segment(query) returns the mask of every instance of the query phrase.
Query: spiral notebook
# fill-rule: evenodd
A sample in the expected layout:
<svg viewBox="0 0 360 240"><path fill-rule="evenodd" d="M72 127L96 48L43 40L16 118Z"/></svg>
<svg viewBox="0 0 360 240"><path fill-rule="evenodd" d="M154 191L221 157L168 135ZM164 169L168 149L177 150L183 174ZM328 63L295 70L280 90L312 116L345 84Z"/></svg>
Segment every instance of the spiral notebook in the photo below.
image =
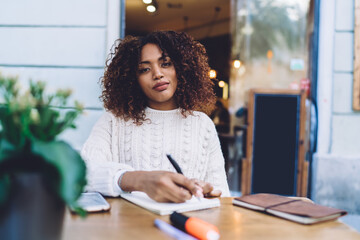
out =
<svg viewBox="0 0 360 240"><path fill-rule="evenodd" d="M124 193L120 195L123 198L130 202L159 215L169 215L175 211L179 212L183 212L199 210L217 207L221 206L220 205L220 199L208 199L204 198L198 199L193 196L193 198L183 203L160 203L153 200L149 197L143 192L138 192L136 191L131 193Z"/></svg>

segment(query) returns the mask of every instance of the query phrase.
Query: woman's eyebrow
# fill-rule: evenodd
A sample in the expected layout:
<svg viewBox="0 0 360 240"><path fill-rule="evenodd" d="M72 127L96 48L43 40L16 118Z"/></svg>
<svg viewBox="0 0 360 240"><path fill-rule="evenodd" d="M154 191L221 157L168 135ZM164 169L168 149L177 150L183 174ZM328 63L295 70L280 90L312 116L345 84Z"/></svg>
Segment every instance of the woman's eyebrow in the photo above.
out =
<svg viewBox="0 0 360 240"><path fill-rule="evenodd" d="M160 56L159 60L170 60L170 57L166 55L165 55L161 57Z"/></svg>
<svg viewBox="0 0 360 240"><path fill-rule="evenodd" d="M166 58L170 58L168 54L166 53L162 53L161 57L159 58L165 59Z"/></svg>
<svg viewBox="0 0 360 240"><path fill-rule="evenodd" d="M140 64L138 65L145 64L150 64L150 61L142 61L138 63Z"/></svg>

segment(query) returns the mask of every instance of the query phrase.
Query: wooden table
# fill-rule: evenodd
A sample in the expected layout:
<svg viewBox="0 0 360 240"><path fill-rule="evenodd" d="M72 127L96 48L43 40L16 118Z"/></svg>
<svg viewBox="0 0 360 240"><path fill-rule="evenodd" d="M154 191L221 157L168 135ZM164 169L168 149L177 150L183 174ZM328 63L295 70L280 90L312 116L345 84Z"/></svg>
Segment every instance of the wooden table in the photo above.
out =
<svg viewBox="0 0 360 240"><path fill-rule="evenodd" d="M232 205L232 198L221 198L221 207L204 210L184 213L189 216L195 216L216 225L220 231L221 239L240 239L244 240L253 239L340 239L360 239L360 234L345 224L338 221L333 221L307 226L295 223L261 213L256 212ZM90 214L84 219L67 211L65 218L63 234L63 240L70 240L76 239L87 240L95 240L104 239L108 240L131 239L173 239L154 226L154 219L159 218L169 223L169 216L159 216L130 203L125 200L117 198L108 198L111 208L110 212L98 213L94 213Z"/></svg>

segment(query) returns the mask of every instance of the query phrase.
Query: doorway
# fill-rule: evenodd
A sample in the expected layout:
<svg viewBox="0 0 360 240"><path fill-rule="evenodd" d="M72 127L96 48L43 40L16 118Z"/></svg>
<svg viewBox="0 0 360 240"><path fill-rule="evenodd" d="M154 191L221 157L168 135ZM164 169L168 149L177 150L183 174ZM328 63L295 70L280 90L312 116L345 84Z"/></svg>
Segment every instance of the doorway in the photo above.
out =
<svg viewBox="0 0 360 240"><path fill-rule="evenodd" d="M228 133L219 133L226 163L230 189L240 193L241 165L240 161L244 154L243 147L243 138L245 140L247 91L252 88L293 89L304 87L309 87L311 81L316 82L313 72L316 59L312 55L314 51L312 39L314 27L314 0L191 0L125 0L125 35L131 35L142 36L154 30L166 30L185 31L205 46L209 57L209 65L216 73L213 80L215 84L214 89L219 100L230 113L230 125Z"/></svg>

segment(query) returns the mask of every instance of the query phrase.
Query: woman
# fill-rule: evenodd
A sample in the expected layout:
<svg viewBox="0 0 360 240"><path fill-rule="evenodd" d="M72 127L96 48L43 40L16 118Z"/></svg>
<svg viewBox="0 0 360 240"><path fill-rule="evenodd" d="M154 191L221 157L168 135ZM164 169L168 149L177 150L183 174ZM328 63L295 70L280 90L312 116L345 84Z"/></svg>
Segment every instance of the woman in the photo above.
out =
<svg viewBox="0 0 360 240"><path fill-rule="evenodd" d="M205 48L185 33L179 33L172 31L158 31L141 38L128 36L116 47L101 82L103 89L101 98L107 111L95 125L82 150L82 155L88 166L88 183L87 190L96 191L109 196L117 196L123 191L143 191L151 198L160 202L183 202L193 196L230 196L224 168L224 160L214 125L206 113L210 113L215 103L215 97L212 89L213 85L208 75L209 68ZM170 153L181 167L184 175L178 174L165 155Z"/></svg>

